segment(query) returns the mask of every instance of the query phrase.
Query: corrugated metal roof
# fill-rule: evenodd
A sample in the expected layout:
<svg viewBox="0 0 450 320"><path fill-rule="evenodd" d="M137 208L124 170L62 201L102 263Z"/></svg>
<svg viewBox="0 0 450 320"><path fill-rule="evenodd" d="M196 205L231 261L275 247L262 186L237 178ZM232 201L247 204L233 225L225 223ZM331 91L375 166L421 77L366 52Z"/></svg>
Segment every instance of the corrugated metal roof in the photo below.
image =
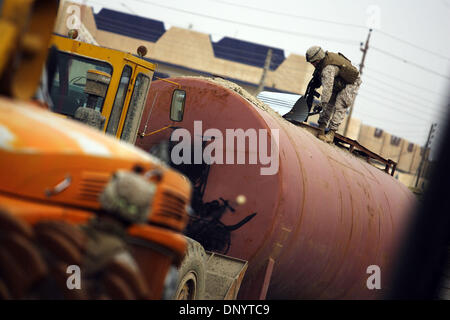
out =
<svg viewBox="0 0 450 320"><path fill-rule="evenodd" d="M108 9L102 9L99 13L94 15L97 29L111 32L134 38L140 39L152 42L156 42L166 31L164 24L162 21L155 20L141 17L121 12Z"/></svg>
<svg viewBox="0 0 450 320"><path fill-rule="evenodd" d="M259 44L249 42L227 37L225 37L217 42L213 42L212 44L215 56L219 58L225 59L262 68L264 67L267 54L269 49L272 49L272 56L270 66L270 70L275 70L285 59L284 50Z"/></svg>
<svg viewBox="0 0 450 320"><path fill-rule="evenodd" d="M301 95L295 94L282 93L276 92L263 91L257 95L258 99L265 103L281 115L288 113L294 105L297 100L301 97Z"/></svg>

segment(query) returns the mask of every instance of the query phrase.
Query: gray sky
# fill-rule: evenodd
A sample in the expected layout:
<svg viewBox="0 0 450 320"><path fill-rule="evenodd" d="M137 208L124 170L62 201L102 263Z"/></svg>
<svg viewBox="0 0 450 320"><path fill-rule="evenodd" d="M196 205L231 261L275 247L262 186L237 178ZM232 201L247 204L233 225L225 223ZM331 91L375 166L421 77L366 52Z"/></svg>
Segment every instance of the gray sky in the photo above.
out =
<svg viewBox="0 0 450 320"><path fill-rule="evenodd" d="M126 1L78 0L93 6L96 11L102 6L163 21L167 29L176 26L210 34L214 41L226 36L277 47L285 50L285 54L294 53L303 55L307 48L318 44L327 50L342 52L358 66L361 60L360 42L366 41L369 23L375 23L362 77L363 83L356 101L353 115L369 125L375 126L416 143L424 145L432 122L439 123L437 134L441 133L446 116L450 72L450 0L333 0L296 1L292 0L192 0L188 1L176 0L130 0ZM406 63L394 57L405 59ZM325 22L334 21L340 24Z"/></svg>

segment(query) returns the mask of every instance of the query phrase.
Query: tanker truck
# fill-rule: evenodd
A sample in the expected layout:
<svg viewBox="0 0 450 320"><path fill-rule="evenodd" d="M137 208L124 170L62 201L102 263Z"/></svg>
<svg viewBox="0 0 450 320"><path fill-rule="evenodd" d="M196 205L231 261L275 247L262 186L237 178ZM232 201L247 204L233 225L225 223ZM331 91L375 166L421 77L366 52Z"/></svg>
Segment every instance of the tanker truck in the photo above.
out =
<svg viewBox="0 0 450 320"><path fill-rule="evenodd" d="M249 263L237 297L241 299L372 299L381 298L388 288L395 257L412 209L416 205L415 195L392 177L395 163L371 152L356 142L341 136L340 146L325 144L316 138L312 127L294 125L237 85L219 78L180 77L171 79L186 92L186 100L181 103L170 103L176 99L172 83L153 81L140 124L135 145L146 151L156 154L165 154L171 166L188 176L194 187L192 203L193 212L184 234L197 241L194 269L181 272L191 275L178 286L206 291L206 298L218 298L210 287L218 275L208 273L208 252L220 253ZM381 272L381 289L375 289L367 284L373 268Z"/></svg>

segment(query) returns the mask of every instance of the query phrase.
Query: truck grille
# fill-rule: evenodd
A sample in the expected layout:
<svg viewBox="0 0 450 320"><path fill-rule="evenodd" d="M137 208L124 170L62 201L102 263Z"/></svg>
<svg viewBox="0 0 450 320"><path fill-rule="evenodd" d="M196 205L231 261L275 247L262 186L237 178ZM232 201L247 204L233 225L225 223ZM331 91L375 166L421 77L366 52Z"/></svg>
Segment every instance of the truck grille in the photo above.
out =
<svg viewBox="0 0 450 320"><path fill-rule="evenodd" d="M181 231L184 229L185 224L187 220L186 207L187 204L185 200L170 192L163 191L159 194L156 194L154 199L153 208L150 218L150 222L153 224L160 225L174 230Z"/></svg>
<svg viewBox="0 0 450 320"><path fill-rule="evenodd" d="M82 174L80 186L78 193L78 199L84 201L94 202L98 202L99 197L109 180L109 174L99 173L86 172Z"/></svg>

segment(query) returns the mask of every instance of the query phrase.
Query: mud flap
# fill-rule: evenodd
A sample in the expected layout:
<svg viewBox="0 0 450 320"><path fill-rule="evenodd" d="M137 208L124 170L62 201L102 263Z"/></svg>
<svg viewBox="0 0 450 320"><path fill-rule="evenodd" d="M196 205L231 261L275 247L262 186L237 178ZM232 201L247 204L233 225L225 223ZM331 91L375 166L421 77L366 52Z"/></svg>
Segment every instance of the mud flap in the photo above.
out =
<svg viewBox="0 0 450 320"><path fill-rule="evenodd" d="M242 288L238 294L238 300L242 299L245 300L265 300L266 298L272 275L274 267L275 261L273 258L269 258L262 267L261 266L252 278L244 279L244 283Z"/></svg>
<svg viewBox="0 0 450 320"><path fill-rule="evenodd" d="M207 272L206 279L206 300L236 300L243 279L249 263L247 261L224 255L217 253L206 251L207 256L206 261Z"/></svg>

